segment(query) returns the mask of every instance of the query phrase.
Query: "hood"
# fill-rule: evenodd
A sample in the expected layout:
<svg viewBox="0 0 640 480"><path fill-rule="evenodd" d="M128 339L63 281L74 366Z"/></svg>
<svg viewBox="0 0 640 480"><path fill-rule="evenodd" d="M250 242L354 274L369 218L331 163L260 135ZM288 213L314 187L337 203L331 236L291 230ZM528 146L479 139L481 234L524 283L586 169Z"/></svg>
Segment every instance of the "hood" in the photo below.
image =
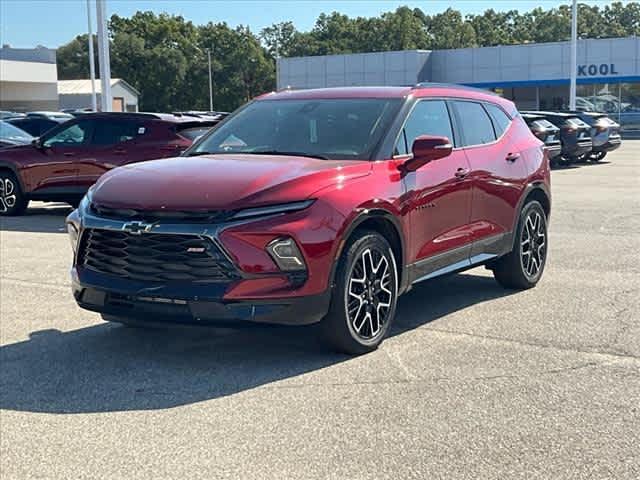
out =
<svg viewBox="0 0 640 480"><path fill-rule="evenodd" d="M234 209L303 200L309 198L314 192L331 185L369 174L371 170L371 161L344 161L315 159L307 157L268 155L235 154L231 155L210 155L194 157L182 157L141 162L114 169L102 176L92 189L92 201L98 205L111 208L127 208L143 210L201 210Z"/></svg>

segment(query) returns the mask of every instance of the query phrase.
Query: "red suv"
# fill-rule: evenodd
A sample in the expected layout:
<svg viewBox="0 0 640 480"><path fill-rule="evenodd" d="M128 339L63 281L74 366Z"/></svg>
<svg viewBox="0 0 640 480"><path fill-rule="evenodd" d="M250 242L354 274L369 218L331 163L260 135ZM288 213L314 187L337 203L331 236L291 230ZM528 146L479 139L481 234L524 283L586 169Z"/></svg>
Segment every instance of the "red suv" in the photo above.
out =
<svg viewBox="0 0 640 480"><path fill-rule="evenodd" d="M98 113L80 116L51 129L32 143L0 150L0 215L18 215L24 212L30 200L61 201L76 205L90 186L107 170L128 163L177 155L190 146L196 137L204 133L218 121L208 121L190 116L158 114L123 113Z"/></svg>
<svg viewBox="0 0 640 480"><path fill-rule="evenodd" d="M281 92L266 95L244 106L192 146L181 158L120 167L104 175L66 221L75 253L72 274L74 297L81 307L102 313L104 320L140 325L164 322L237 324L244 321L289 324L322 323L322 331L334 349L356 354L376 349L388 331L394 316L398 296L423 280L485 264L503 287L521 289L535 286L542 274L548 250L547 223L550 210L549 163L541 141L535 138L511 102L483 91L438 84L422 84L415 87L343 88Z"/></svg>

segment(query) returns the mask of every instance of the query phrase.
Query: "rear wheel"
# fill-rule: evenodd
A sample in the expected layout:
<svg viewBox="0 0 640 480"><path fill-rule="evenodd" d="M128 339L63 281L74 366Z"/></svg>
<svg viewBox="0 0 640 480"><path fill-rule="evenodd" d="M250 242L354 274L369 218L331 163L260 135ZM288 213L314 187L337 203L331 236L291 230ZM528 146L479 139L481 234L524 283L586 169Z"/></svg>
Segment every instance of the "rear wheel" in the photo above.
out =
<svg viewBox="0 0 640 480"><path fill-rule="evenodd" d="M21 215L26 209L29 201L22 191L19 183L14 173L9 170L0 170L0 215L11 216Z"/></svg>
<svg viewBox="0 0 640 480"><path fill-rule="evenodd" d="M336 282L328 315L322 320L322 328L325 339L332 348L343 353L354 354L366 353L376 349L384 338L395 315L398 283L397 267L391 247L385 238L376 232L370 231L363 231L357 233L344 249L336 274Z"/></svg>
<svg viewBox="0 0 640 480"><path fill-rule="evenodd" d="M592 152L590 155L590 160L596 162L600 161L606 157L607 152L603 151L598 151L600 152Z"/></svg>
<svg viewBox="0 0 640 480"><path fill-rule="evenodd" d="M539 201L530 201L524 207L521 212L517 228L513 249L510 253L502 257L493 264L492 269L497 282L505 288L516 289L527 289L535 286L541 278L546 262L548 247L547 222L546 215Z"/></svg>

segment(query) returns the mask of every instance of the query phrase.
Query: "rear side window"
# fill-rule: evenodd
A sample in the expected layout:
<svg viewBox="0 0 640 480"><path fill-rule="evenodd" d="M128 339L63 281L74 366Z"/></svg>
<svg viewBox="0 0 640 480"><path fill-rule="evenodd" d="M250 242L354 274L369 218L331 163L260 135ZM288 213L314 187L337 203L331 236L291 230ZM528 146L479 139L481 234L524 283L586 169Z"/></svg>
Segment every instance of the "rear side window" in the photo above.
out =
<svg viewBox="0 0 640 480"><path fill-rule="evenodd" d="M123 120L108 120L106 121L100 121L95 123L95 127L93 135L92 144L97 145L113 145L131 140L137 137L144 127L135 122Z"/></svg>
<svg viewBox="0 0 640 480"><path fill-rule="evenodd" d="M458 121L462 131L462 136L463 146L469 146L485 144L493 142L496 138L491 120L483 106L479 103L463 101L454 101Z"/></svg>
<svg viewBox="0 0 640 480"><path fill-rule="evenodd" d="M496 135L497 137L501 137L510 125L510 118L506 115L502 109L494 105L490 104L485 104L484 106L491 117Z"/></svg>
<svg viewBox="0 0 640 480"><path fill-rule="evenodd" d="M448 110L446 103L441 100L424 100L418 102L410 114L401 133L394 151L394 155L405 155L410 152L415 138L421 135L445 136L453 143L454 137Z"/></svg>

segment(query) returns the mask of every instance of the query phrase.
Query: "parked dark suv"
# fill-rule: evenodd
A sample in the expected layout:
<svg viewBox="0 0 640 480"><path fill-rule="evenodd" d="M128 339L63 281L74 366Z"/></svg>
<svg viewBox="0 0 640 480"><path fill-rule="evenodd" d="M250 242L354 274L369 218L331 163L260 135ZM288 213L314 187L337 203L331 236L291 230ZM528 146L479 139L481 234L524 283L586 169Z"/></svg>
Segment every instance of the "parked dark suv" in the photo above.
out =
<svg viewBox="0 0 640 480"><path fill-rule="evenodd" d="M590 133L592 141L592 150L584 155L584 160L588 159L596 162L601 160L606 156L608 152L615 150L621 146L620 125L609 117L604 113L576 111L570 113L577 116L591 128Z"/></svg>
<svg viewBox="0 0 640 480"><path fill-rule="evenodd" d="M572 162L579 161L582 156L590 153L592 148L591 127L580 119L576 114L553 112L523 112L540 115L560 129L560 138L562 146L560 159L562 163L567 164Z"/></svg>
<svg viewBox="0 0 640 480"><path fill-rule="evenodd" d="M66 221L75 253L71 279L75 298L81 307L102 313L105 320L140 325L167 321L197 324L257 322L292 324L320 323L326 339L337 350L359 354L376 348L385 336L394 317L398 296L420 281L481 265L490 267L501 286L519 289L534 287L541 277L547 255L547 219L550 211L549 162L542 142L533 136L511 102L483 91L437 84L424 84L413 87L343 88L278 92L247 104L198 141L183 157L120 167L102 176Z"/></svg>
<svg viewBox="0 0 640 480"><path fill-rule="evenodd" d="M23 212L31 199L68 202L73 205L77 204L89 187L106 171L121 165L152 159L176 156L192 144L195 134L199 135L218 122L189 117L159 114L119 113L96 113L72 119L50 130L30 144L7 148L0 150L0 203L0 215L17 215Z"/></svg>

